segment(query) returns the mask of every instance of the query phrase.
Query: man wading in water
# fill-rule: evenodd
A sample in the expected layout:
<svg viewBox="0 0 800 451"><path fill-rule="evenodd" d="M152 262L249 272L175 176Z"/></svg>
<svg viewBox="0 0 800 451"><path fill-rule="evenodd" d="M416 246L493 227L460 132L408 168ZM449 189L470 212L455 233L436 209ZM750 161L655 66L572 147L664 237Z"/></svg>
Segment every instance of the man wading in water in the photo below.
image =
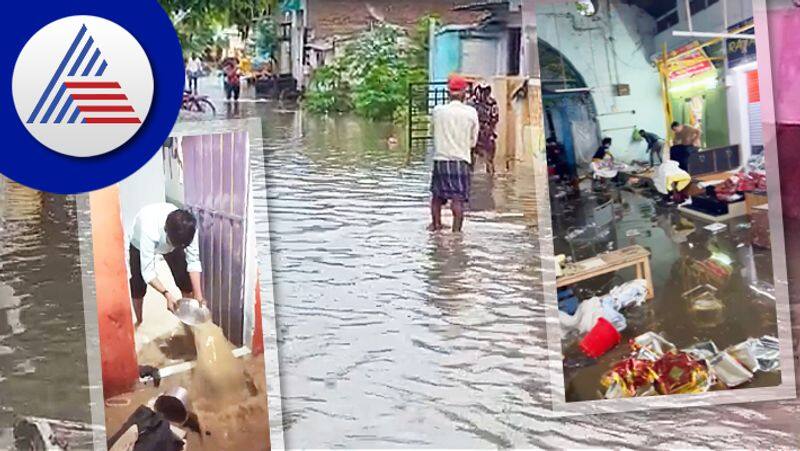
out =
<svg viewBox="0 0 800 451"><path fill-rule="evenodd" d="M162 255L169 267L176 284L184 297L197 299L204 304L200 278L202 269L199 257L199 252L196 234L197 219L189 211L178 209L175 205L168 203L158 203L143 207L135 218L130 238L129 259L131 276L130 287L138 327L142 323L143 301L149 284L166 298L168 310L174 311L177 300L165 287L159 279L156 270L156 255Z"/></svg>
<svg viewBox="0 0 800 451"><path fill-rule="evenodd" d="M448 82L450 100L448 104L435 107L432 114L432 121L434 149L431 189L432 194L431 203L432 224L428 228L432 231L442 230L441 208L449 201L453 215L452 231L460 232L463 224L465 207L469 199L471 179L472 149L477 145L480 125L476 109L464 103L468 84L465 79L457 76L451 76Z"/></svg>

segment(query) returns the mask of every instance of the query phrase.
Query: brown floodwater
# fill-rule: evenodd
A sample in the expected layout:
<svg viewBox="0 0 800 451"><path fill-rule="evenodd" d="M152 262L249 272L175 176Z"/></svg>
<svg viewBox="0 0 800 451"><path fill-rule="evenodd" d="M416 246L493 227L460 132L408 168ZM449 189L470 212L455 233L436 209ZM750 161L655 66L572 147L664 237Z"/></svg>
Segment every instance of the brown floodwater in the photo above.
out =
<svg viewBox="0 0 800 451"><path fill-rule="evenodd" d="M76 204L74 198L43 193L26 188L0 176L0 307L0 449L11 449L11 428L15 416L38 416L54 419L91 423L88 383L81 274Z"/></svg>
<svg viewBox="0 0 800 451"><path fill-rule="evenodd" d="M197 414L202 433L187 431L187 449L205 451L243 450L266 451L270 449L268 438L269 430L268 424L269 418L266 405L266 385L264 376L264 359L262 355L256 357L246 356L241 359L239 364L243 369L248 386L247 391L248 395L243 397L236 403L220 401L206 397L204 388L194 385L197 376L191 372L172 376L162 381L160 388L149 387L140 387L133 392L119 397L106 404L106 426L110 436L119 428L136 409L140 405L146 404L163 392L175 386L189 387L191 401L191 410Z"/></svg>
<svg viewBox="0 0 800 451"><path fill-rule="evenodd" d="M404 129L349 117L313 117L294 106L253 100L246 95L237 107L219 108L223 117L261 117L263 140L254 144L254 167L258 242L262 256L271 250L277 317L285 445L292 448L438 447L443 448L533 447L550 449L584 447L639 449L672 448L709 448L795 449L800 445L799 402L768 402L686 409L664 409L645 412L559 417L551 411L546 330L537 241L540 233L531 225L530 210L536 207L526 174L508 174L492 180L478 174L474 181L474 205L462 236L426 233L430 159L424 149L407 152L403 145L393 148L386 141L393 135L403 141ZM800 241L794 242L790 233L800 232L800 224L787 224L787 245L792 255L800 255ZM219 88L207 88L219 105ZM670 274L658 273L654 277L664 281ZM790 275L800 274L790 263ZM790 289L799 294L790 278Z"/></svg>

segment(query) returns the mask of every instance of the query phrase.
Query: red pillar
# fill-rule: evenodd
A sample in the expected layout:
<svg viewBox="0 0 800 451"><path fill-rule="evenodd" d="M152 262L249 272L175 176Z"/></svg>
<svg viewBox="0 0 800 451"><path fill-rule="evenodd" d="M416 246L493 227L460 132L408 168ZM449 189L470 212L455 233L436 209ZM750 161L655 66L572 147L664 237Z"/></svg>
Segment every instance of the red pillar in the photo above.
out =
<svg viewBox="0 0 800 451"><path fill-rule="evenodd" d="M130 391L138 379L138 367L135 348L134 329L124 250L124 234L121 221L118 186L114 186L90 193L90 213L92 225L92 246L93 250L101 361L104 397L108 398Z"/></svg>
<svg viewBox="0 0 800 451"><path fill-rule="evenodd" d="M259 355L264 352L263 335L263 329L261 309L261 300L260 281L256 280L255 311L255 316L254 318L255 324L252 343L252 355Z"/></svg>

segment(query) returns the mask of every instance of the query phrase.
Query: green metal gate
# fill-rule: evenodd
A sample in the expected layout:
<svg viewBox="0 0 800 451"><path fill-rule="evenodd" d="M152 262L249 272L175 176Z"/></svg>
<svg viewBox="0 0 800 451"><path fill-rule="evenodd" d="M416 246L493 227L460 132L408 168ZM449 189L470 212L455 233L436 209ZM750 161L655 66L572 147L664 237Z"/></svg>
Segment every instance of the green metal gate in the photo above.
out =
<svg viewBox="0 0 800 451"><path fill-rule="evenodd" d="M426 142L432 138L431 121L431 115L434 107L438 105L444 104L448 101L447 82L430 82L428 83L410 83L408 87L408 114L407 118L408 124L408 139L409 147L413 147L418 142Z"/></svg>

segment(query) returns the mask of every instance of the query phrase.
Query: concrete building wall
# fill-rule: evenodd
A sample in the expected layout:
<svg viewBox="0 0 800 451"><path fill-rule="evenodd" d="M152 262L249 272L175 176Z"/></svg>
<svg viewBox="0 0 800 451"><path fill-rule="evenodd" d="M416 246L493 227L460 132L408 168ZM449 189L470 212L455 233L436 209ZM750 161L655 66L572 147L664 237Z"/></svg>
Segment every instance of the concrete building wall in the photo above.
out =
<svg viewBox="0 0 800 451"><path fill-rule="evenodd" d="M538 37L562 53L583 77L591 92L597 111L601 135L613 138L612 153L623 161L646 160L645 144L641 141L632 141L632 135L635 127L652 131L664 137L666 130L658 71L649 58L655 50L655 20L639 8L611 1L611 11L604 2L596 15L590 18L579 16L573 2L552 2L537 5L536 17ZM630 96L616 96L613 87L618 84L630 85Z"/></svg>
<svg viewBox="0 0 800 451"><path fill-rule="evenodd" d="M166 197L165 186L165 176L162 153L160 150L140 169L124 180L119 183L120 206L124 233L127 240L134 218L142 207L154 203L165 202Z"/></svg>

